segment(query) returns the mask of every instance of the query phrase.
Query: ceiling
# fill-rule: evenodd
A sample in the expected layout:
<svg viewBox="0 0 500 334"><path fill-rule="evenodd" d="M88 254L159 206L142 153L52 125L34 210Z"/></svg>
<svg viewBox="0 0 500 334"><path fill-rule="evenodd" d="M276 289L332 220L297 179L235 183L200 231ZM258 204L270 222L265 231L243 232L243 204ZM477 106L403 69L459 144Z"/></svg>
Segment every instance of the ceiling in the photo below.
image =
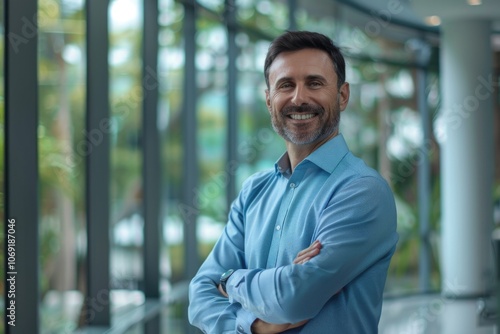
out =
<svg viewBox="0 0 500 334"><path fill-rule="evenodd" d="M428 22L432 16L435 21L437 16L441 22L445 22L449 20L463 20L467 19L490 20L492 25L492 45L495 50L500 50L500 0L336 0L338 2L363 12L368 15L373 16L379 15L381 18L386 19L391 23L416 28L439 30L439 25L433 26ZM468 3L475 3L481 3L477 5L472 5Z"/></svg>
<svg viewBox="0 0 500 334"><path fill-rule="evenodd" d="M495 21L500 21L500 1L496 0L369 0L343 0L338 2L349 3L367 8L370 11L390 13L396 17L407 20L409 22L425 24L425 17L437 15L444 19L459 19L468 18L489 19ZM479 5L471 5L468 3L479 3Z"/></svg>

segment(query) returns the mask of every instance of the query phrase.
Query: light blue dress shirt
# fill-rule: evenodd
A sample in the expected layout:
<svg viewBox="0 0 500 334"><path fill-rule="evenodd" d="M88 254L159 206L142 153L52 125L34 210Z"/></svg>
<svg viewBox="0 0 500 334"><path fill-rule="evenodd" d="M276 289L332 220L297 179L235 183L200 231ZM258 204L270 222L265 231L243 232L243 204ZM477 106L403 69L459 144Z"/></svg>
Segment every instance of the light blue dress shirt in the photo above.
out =
<svg viewBox="0 0 500 334"><path fill-rule="evenodd" d="M251 333L250 326L257 317L272 324L295 323L309 318L304 326L285 332L319 334L324 333L357 334L376 333L381 312L382 298L388 267L398 239L396 231L396 212L392 192L382 177L349 151L342 135L338 135L317 149L296 166L292 174L287 152L277 162L274 170L257 173L248 179L231 207L228 222L220 238L190 284L189 297L189 320L195 326L210 334L237 333ZM311 244L318 239L323 246L319 254L304 264L291 264L299 252ZM227 282L228 300L217 291L220 275L229 269L236 269Z"/></svg>

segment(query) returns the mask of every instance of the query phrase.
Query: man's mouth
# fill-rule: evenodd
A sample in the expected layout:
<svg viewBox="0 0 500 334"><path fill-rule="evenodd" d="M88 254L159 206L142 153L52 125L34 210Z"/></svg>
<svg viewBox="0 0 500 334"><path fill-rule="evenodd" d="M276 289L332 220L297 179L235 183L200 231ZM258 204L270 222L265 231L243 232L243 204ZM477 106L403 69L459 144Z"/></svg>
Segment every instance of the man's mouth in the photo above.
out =
<svg viewBox="0 0 500 334"><path fill-rule="evenodd" d="M315 116L317 114L290 114L289 117L295 120L304 120L309 119Z"/></svg>

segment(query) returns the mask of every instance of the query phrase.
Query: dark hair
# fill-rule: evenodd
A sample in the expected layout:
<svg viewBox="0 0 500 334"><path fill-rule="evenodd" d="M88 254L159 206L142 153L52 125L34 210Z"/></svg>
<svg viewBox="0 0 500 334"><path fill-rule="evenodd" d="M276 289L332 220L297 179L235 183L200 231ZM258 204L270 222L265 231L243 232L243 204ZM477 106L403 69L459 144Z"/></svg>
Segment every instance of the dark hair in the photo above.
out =
<svg viewBox="0 0 500 334"><path fill-rule="evenodd" d="M267 87L269 88L269 68L278 55L283 52L296 51L309 48L323 50L328 54L332 61L337 77L337 83L339 88L345 81L345 61L340 49L330 38L320 33L305 31L287 31L272 41L269 47L264 66L264 73Z"/></svg>

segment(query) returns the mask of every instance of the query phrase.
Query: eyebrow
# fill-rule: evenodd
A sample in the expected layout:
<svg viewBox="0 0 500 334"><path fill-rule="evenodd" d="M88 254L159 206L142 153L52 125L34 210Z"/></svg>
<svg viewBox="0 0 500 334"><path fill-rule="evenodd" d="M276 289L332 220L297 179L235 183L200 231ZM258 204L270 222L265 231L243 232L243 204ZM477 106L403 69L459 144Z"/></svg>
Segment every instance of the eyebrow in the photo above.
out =
<svg viewBox="0 0 500 334"><path fill-rule="evenodd" d="M306 81L320 80L321 81L326 82L326 78L324 76L317 74L319 75L307 75L305 79L306 79ZM274 85L275 87L277 86L283 82L289 81L293 81L295 80L291 77L282 77L276 81Z"/></svg>

